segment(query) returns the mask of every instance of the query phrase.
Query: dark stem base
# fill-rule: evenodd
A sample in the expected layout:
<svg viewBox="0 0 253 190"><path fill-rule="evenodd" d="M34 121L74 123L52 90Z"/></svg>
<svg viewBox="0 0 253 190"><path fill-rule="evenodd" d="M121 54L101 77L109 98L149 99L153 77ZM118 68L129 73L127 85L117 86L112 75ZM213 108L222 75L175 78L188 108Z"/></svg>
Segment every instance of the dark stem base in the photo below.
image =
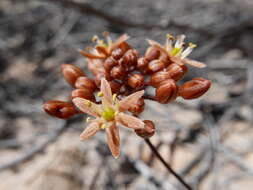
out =
<svg viewBox="0 0 253 190"><path fill-rule="evenodd" d="M176 179L177 177L177 179L185 188L189 190L193 190L184 180L184 179L175 172L168 163L167 163L156 149L154 145L153 145L149 139L145 139L145 141L154 154L167 169Z"/></svg>

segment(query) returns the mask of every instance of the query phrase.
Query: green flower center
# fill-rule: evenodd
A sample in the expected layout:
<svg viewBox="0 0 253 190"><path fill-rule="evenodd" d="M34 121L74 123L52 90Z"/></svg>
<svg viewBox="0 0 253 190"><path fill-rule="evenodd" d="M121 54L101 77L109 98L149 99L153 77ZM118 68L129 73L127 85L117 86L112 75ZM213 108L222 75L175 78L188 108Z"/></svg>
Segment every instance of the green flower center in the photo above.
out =
<svg viewBox="0 0 253 190"><path fill-rule="evenodd" d="M171 52L172 55L175 56L182 51L182 48L176 48L176 47L172 49Z"/></svg>
<svg viewBox="0 0 253 190"><path fill-rule="evenodd" d="M103 109L102 116L105 120L110 121L114 120L116 114L115 110L110 107L106 107Z"/></svg>

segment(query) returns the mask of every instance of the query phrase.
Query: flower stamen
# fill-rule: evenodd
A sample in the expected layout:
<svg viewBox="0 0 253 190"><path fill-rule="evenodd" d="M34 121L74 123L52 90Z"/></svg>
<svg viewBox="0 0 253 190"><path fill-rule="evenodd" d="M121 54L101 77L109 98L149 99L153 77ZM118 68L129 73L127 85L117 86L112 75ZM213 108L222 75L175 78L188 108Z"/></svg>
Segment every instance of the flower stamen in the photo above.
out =
<svg viewBox="0 0 253 190"><path fill-rule="evenodd" d="M86 120L87 123L91 122L91 118L89 117L87 117Z"/></svg>
<svg viewBox="0 0 253 190"><path fill-rule="evenodd" d="M89 107L93 106L92 105L91 101L87 100L87 102L86 100L84 104Z"/></svg>
<svg viewBox="0 0 253 190"><path fill-rule="evenodd" d="M117 94L113 94L112 100L114 101L112 102L115 102L117 97Z"/></svg>
<svg viewBox="0 0 253 190"><path fill-rule="evenodd" d="M166 37L171 40L174 40L175 38L173 35L169 34L167 34Z"/></svg>
<svg viewBox="0 0 253 190"><path fill-rule="evenodd" d="M100 97L104 97L102 96L104 95L101 91L97 93L97 96Z"/></svg>
<svg viewBox="0 0 253 190"><path fill-rule="evenodd" d="M101 125L100 128L100 129L104 129L103 130L107 128L106 124L105 123Z"/></svg>

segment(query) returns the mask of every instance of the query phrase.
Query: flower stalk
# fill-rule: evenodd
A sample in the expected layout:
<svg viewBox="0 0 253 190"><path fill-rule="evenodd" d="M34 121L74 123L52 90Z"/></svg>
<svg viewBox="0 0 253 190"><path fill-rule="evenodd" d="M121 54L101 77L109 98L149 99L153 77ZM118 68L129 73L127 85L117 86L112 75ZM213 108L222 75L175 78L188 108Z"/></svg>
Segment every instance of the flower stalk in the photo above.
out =
<svg viewBox="0 0 253 190"><path fill-rule="evenodd" d="M191 186L187 184L182 177L173 170L169 164L165 161L161 155L157 150L155 146L152 144L150 140L146 138L145 141L146 143L154 154L158 159L164 166L178 181L188 190L194 190L190 187Z"/></svg>

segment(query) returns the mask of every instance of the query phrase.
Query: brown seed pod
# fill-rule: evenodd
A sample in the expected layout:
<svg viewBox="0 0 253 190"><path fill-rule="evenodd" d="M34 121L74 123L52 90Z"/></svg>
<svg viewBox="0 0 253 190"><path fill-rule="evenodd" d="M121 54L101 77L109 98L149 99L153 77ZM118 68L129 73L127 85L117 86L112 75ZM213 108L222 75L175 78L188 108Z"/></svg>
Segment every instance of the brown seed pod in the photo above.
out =
<svg viewBox="0 0 253 190"><path fill-rule="evenodd" d="M125 66L132 66L137 64L137 62L139 54L137 50L133 49L129 49L124 55L120 61L121 64Z"/></svg>
<svg viewBox="0 0 253 190"><path fill-rule="evenodd" d="M144 110L145 103L143 98L140 98L136 103L135 105L130 107L128 110L129 111L132 113L137 115L143 112Z"/></svg>
<svg viewBox="0 0 253 190"><path fill-rule="evenodd" d="M109 81L109 83L113 94L114 93L119 94L120 92L120 91L122 84L120 82L113 80L111 81Z"/></svg>
<svg viewBox="0 0 253 190"><path fill-rule="evenodd" d="M170 79L168 79L164 81L159 85L156 90L155 101L156 99L159 103L166 104L175 100L178 95L178 88L174 80Z"/></svg>
<svg viewBox="0 0 253 190"><path fill-rule="evenodd" d="M170 59L167 54L163 53L161 53L160 57L159 55L159 60L161 60L164 64L165 62L166 67L167 66L172 63Z"/></svg>
<svg viewBox="0 0 253 190"><path fill-rule="evenodd" d="M108 71L110 71L111 70L113 66L117 65L119 63L112 57L108 57L103 63L104 68Z"/></svg>
<svg viewBox="0 0 253 190"><path fill-rule="evenodd" d="M209 89L211 85L211 81L208 80L203 78L195 78L183 84L179 89L179 96L183 97L185 99L194 99L199 97L203 95Z"/></svg>
<svg viewBox="0 0 253 190"><path fill-rule="evenodd" d="M118 48L122 49L123 53L124 53L128 50L133 48L126 42L123 42L119 44L118 47Z"/></svg>
<svg viewBox="0 0 253 190"><path fill-rule="evenodd" d="M165 66L164 62L163 62L159 60L154 60L150 62L149 62L148 66L148 70L150 70L152 72L157 72L165 68Z"/></svg>
<svg viewBox="0 0 253 190"><path fill-rule="evenodd" d="M144 121L145 125L143 129L139 129L135 130L135 133L139 136L143 138L148 138L152 137L155 133L155 126L153 122L149 120L144 120L143 123Z"/></svg>
<svg viewBox="0 0 253 190"><path fill-rule="evenodd" d="M76 88L81 89L86 89L92 92L94 92L95 88L96 90L96 85L94 81L94 80L91 79L86 77L79 77L76 81L75 86Z"/></svg>
<svg viewBox="0 0 253 190"><path fill-rule="evenodd" d="M74 87L75 85L75 83L78 77L85 76L85 73L79 68L73 65L69 64L62 64L61 66L61 70L65 79L68 83Z"/></svg>
<svg viewBox="0 0 253 190"><path fill-rule="evenodd" d="M137 67L139 71L143 73L147 73L148 71L148 65L149 61L143 57L142 57L138 59L137 63Z"/></svg>
<svg viewBox="0 0 253 190"><path fill-rule="evenodd" d="M97 75L96 75L94 80L97 87L99 88L101 84L101 80L104 76L99 74Z"/></svg>
<svg viewBox="0 0 253 190"><path fill-rule="evenodd" d="M144 76L140 74L134 73L136 74L133 74L128 77L128 82L127 80L128 85L132 88L139 88L143 87L144 83Z"/></svg>
<svg viewBox="0 0 253 190"><path fill-rule="evenodd" d="M94 81L97 87L100 88L101 80L103 78L104 78L109 81L113 80L112 79L112 78L108 72L104 72L106 73L100 73L96 75L95 74L95 78Z"/></svg>
<svg viewBox="0 0 253 190"><path fill-rule="evenodd" d="M120 79L120 80L124 78L125 77L127 73L124 67L120 65L116 66L111 69L110 76L115 79Z"/></svg>
<svg viewBox="0 0 253 190"><path fill-rule="evenodd" d="M111 55L113 59L118 60L124 55L124 50L120 48L117 48L113 50Z"/></svg>
<svg viewBox="0 0 253 190"><path fill-rule="evenodd" d="M168 79L170 79L170 73L167 71L160 71L155 73L151 76L150 80L150 84L154 87L158 87L160 84L162 82Z"/></svg>
<svg viewBox="0 0 253 190"><path fill-rule="evenodd" d="M147 61L151 61L159 58L160 54L160 52L156 47L152 46L148 48L145 54L145 58Z"/></svg>
<svg viewBox="0 0 253 190"><path fill-rule="evenodd" d="M176 81L181 80L179 79L183 79L182 78L188 70L187 66L183 65L179 65L179 64L174 63L170 65L165 69L169 72L170 76L170 78L175 80Z"/></svg>
<svg viewBox="0 0 253 190"><path fill-rule="evenodd" d="M71 95L71 99L77 98L77 97L86 99L94 102L95 101L95 97L93 93L94 92L92 92L87 89L76 89L72 91Z"/></svg>
<svg viewBox="0 0 253 190"><path fill-rule="evenodd" d="M67 119L78 113L78 111L77 111L72 103L61 101L55 100L51 100L49 101L48 101L43 104L43 108L49 115L63 119Z"/></svg>

